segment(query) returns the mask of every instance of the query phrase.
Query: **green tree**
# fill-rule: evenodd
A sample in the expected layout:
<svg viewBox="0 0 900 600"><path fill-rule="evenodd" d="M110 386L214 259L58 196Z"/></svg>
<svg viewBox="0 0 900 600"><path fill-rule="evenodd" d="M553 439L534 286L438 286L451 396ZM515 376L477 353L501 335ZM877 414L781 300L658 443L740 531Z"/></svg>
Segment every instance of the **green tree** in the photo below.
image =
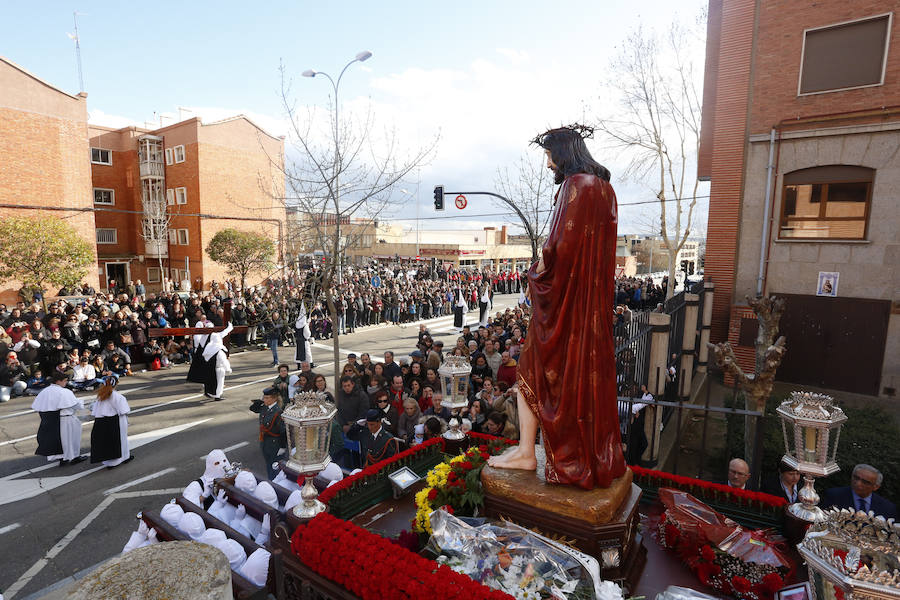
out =
<svg viewBox="0 0 900 600"><path fill-rule="evenodd" d="M259 233L241 231L229 228L220 231L213 236L206 249L207 254L215 261L225 266L230 275L240 277L241 290L245 288L246 276L252 272L268 270L273 267L273 260L276 250L274 242L266 236Z"/></svg>
<svg viewBox="0 0 900 600"><path fill-rule="evenodd" d="M88 272L88 267L95 264L94 245L79 235L73 227L63 220L54 218L34 218L13 217L0 220L0 281L18 280L22 282L22 292L27 293L40 292L44 297L47 285L71 287L81 282Z"/></svg>

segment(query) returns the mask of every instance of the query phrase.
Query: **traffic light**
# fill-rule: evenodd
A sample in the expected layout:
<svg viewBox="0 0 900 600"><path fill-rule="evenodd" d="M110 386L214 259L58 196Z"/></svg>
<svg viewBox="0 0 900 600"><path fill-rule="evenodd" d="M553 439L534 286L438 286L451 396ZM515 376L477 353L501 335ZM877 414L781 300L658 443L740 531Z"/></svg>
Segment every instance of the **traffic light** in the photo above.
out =
<svg viewBox="0 0 900 600"><path fill-rule="evenodd" d="M434 187L434 204L435 210L444 210L444 193L442 184Z"/></svg>

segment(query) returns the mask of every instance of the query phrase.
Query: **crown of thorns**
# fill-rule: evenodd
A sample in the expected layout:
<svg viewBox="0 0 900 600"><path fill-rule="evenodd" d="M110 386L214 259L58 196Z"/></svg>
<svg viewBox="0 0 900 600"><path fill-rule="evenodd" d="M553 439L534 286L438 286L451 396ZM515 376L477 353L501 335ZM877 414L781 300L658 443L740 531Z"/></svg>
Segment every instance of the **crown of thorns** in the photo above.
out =
<svg viewBox="0 0 900 600"><path fill-rule="evenodd" d="M535 137L531 142L533 144L538 145L543 147L545 139L549 134L563 130L568 130L576 132L583 139L588 139L593 137L594 132L594 128L589 126L577 123L573 123L573 124L549 130Z"/></svg>

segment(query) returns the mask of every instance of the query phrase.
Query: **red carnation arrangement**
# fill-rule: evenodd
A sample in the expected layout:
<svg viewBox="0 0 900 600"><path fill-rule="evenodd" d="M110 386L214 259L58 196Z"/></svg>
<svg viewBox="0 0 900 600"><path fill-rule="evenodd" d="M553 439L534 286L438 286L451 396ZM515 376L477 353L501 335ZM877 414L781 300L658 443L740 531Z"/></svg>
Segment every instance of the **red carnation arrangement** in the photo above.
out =
<svg viewBox="0 0 900 600"><path fill-rule="evenodd" d="M414 553L360 527L326 513L322 513L295 530L291 540L291 548L301 561L317 573L339 584L363 600L381 600L385 598L416 600L434 597L435 590L440 590L441 597L450 600L512 600L512 596L489 588L445 566Z"/></svg>
<svg viewBox="0 0 900 600"><path fill-rule="evenodd" d="M730 595L741 600L772 600L774 593L784 587L784 581L794 570L793 565L779 547L780 542L766 530L748 531L710 508L689 494L670 488L660 488L660 499L667 508L658 526L658 539L660 544L674 551L691 570L701 583L714 589L720 593Z"/></svg>

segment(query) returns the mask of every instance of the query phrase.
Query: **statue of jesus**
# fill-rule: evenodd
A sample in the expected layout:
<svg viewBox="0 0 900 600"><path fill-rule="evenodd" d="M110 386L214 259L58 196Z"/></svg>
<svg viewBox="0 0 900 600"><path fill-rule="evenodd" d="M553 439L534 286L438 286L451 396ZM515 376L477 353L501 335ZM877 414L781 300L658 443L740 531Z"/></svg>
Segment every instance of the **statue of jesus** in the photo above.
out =
<svg viewBox="0 0 900 600"><path fill-rule="evenodd" d="M582 137L591 131L580 125L549 130L533 141L545 150L548 165L558 185L550 230L539 260L528 270L528 289L532 302L532 316L518 364L518 403L520 442L517 448L488 460L491 467L534 470L536 434L539 424L546 453L546 482L574 485L587 489L607 487L626 471L618 424L614 346L612 331L617 229L617 205L608 170L592 158Z"/></svg>

